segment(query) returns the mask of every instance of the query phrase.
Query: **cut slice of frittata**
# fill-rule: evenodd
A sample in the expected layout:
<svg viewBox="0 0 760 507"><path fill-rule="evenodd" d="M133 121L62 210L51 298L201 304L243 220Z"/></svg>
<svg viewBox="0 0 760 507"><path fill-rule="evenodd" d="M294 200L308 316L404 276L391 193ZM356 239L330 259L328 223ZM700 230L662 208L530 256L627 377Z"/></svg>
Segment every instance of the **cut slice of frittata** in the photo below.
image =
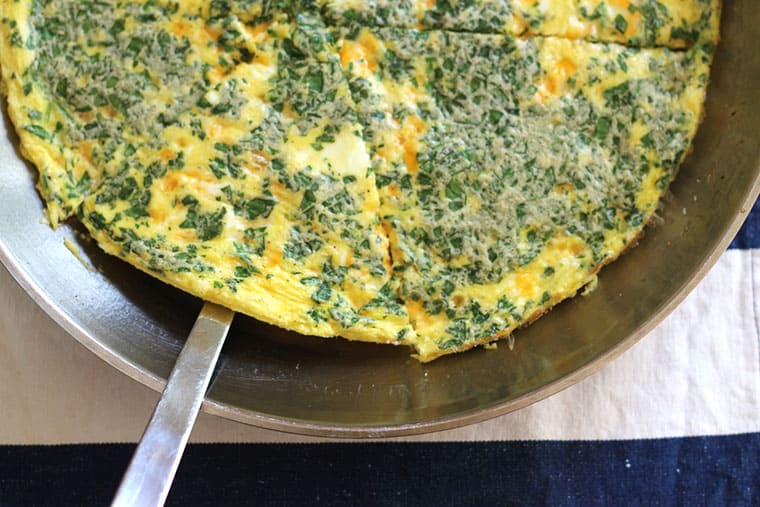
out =
<svg viewBox="0 0 760 507"><path fill-rule="evenodd" d="M306 334L395 343L404 337L409 319L390 288L388 243L378 217L378 193L347 84L338 60L328 52L327 33L317 16L261 9L261 2L247 2L243 20L213 2L122 2L116 5L59 0L46 3L21 2L10 10L20 35L26 64L10 82L9 96L26 152L39 167L54 222L75 210L102 248L165 281L198 296L276 325ZM15 70L4 57L4 70Z"/></svg>
<svg viewBox="0 0 760 507"><path fill-rule="evenodd" d="M591 279L600 266L616 258L643 229L687 150L699 122L710 57L709 47L679 53L664 49L641 49L552 38L527 39L447 32L365 28L338 34L338 45L371 150L380 194L382 219L390 235L394 273L401 277L399 297L404 301L418 337L414 344L422 360L478 345L508 333L574 293Z"/></svg>

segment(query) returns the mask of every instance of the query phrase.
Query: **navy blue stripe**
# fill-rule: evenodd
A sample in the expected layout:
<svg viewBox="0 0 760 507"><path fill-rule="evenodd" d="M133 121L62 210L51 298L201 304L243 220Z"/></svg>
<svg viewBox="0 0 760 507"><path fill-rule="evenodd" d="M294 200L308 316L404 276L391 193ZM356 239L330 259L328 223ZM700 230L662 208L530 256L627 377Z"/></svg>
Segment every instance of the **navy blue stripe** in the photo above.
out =
<svg viewBox="0 0 760 507"><path fill-rule="evenodd" d="M537 442L301 444L210 444L189 446L169 498L168 505L437 505L567 505L618 504L651 505L760 505L760 433L729 436L620 441L580 442L541 441ZM98 445L30 446L0 446L0 505L104 505L111 499L135 446L123 444Z"/></svg>
<svg viewBox="0 0 760 507"><path fill-rule="evenodd" d="M732 242L729 248L747 249L754 248L760 248L760 198L755 203L747 219L736 237Z"/></svg>

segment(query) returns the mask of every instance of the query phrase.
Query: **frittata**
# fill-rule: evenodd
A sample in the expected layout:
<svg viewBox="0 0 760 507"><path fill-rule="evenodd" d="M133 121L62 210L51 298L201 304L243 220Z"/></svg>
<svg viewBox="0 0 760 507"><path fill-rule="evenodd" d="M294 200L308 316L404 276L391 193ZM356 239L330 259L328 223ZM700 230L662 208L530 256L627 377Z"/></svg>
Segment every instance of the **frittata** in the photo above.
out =
<svg viewBox="0 0 760 507"><path fill-rule="evenodd" d="M177 287L267 322L305 334L413 346L419 359L425 361L504 337L588 284L600 267L618 256L641 232L687 152L699 121L717 32L718 0L685 0L386 2L283 0L199 1L148 1L2 0L0 4L0 61L9 114L19 134L22 153L40 169L39 185L52 225L77 216L104 250Z"/></svg>

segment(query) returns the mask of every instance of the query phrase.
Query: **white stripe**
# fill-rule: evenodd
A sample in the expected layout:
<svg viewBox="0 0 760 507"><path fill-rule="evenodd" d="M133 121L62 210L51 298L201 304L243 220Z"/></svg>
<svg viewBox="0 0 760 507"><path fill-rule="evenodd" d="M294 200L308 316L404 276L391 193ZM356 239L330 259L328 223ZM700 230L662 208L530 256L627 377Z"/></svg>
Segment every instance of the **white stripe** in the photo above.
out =
<svg viewBox="0 0 760 507"><path fill-rule="evenodd" d="M614 439L725 434L760 430L760 353L757 316L760 311L760 250L732 250L723 255L707 278L670 317L648 337L601 372L555 396L519 412L467 428L418 437L411 440L562 439ZM117 372L85 350L41 312L0 267L0 406L5 407L0 428L0 443L70 443L135 441L140 437L158 395ZM191 441L229 442L278 441L318 441L314 439L261 430L202 414Z"/></svg>

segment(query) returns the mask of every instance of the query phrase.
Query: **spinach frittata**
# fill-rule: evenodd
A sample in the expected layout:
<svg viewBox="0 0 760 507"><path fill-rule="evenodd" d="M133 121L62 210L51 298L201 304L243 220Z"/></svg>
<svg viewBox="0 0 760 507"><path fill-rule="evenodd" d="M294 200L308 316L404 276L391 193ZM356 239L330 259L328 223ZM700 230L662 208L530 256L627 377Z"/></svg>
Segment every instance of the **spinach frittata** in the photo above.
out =
<svg viewBox="0 0 760 507"><path fill-rule="evenodd" d="M305 334L413 346L422 361L503 338L587 284L601 266L617 257L641 232L684 157L699 123L712 53L717 40L718 0L401 1L155 1L0 0L0 61L9 114L19 134L22 153L40 169L39 185L52 225L76 216L106 251L183 290L270 323Z"/></svg>

